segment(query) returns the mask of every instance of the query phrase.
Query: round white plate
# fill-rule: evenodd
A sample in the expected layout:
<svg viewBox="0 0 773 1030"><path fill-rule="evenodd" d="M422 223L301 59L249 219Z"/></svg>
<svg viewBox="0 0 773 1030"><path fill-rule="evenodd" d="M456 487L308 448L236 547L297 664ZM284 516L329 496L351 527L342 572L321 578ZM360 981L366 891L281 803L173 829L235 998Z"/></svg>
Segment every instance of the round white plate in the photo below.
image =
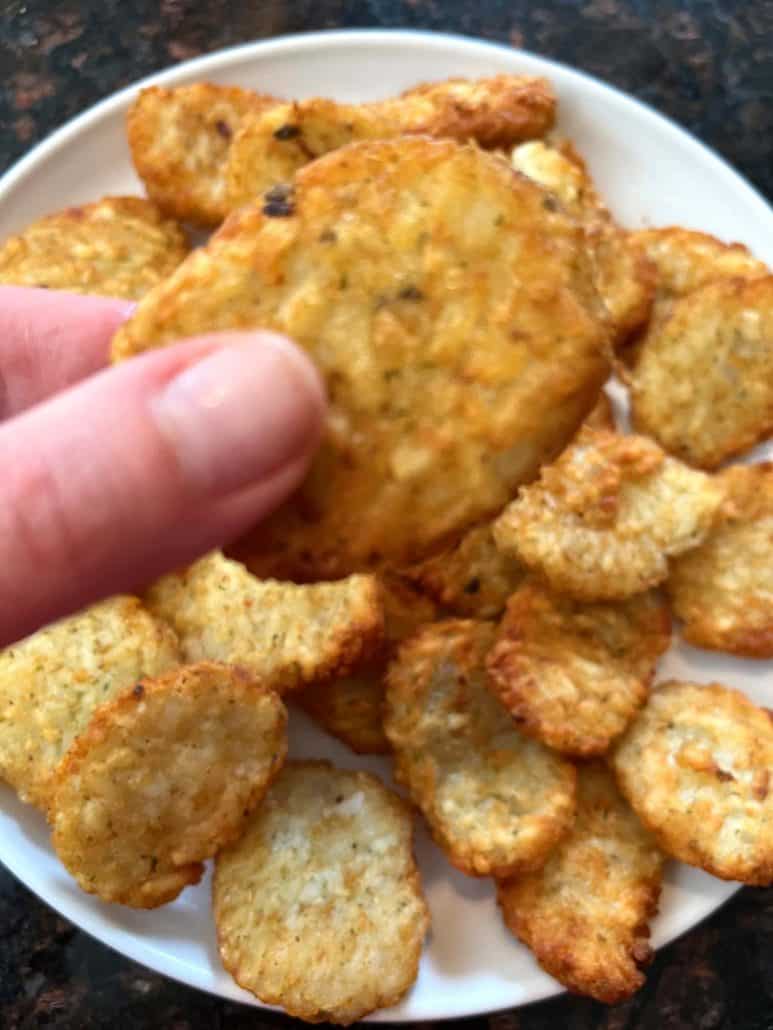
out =
<svg viewBox="0 0 773 1030"><path fill-rule="evenodd" d="M457 37L410 32L327 32L250 44L186 63L145 81L170 85L205 79L295 97L320 94L355 101L392 94L420 81L457 76L483 76L503 72L546 74L560 94L560 132L574 139L615 213L628 225L678 223L749 244L758 255L773 264L773 214L760 196L721 160L680 129L646 107L587 76L541 58L499 46ZM469 879L453 870L420 829L416 846L433 918L417 984L401 1004L372 1018L383 1021L413 1021L465 1016L520 1005L555 994L561 989L503 928L490 882ZM219 965L209 907L209 882L185 891L176 903L153 912L138 912L103 904L80 891L53 857L43 819L0 787L0 859L23 882L68 919L109 946L159 972L224 997L257 1004L249 994L240 990ZM124 134L124 114L139 85L101 103L54 134L0 180L0 239L44 213L112 193L140 192L141 187L132 170ZM656 946L670 941L716 909L737 888L675 863L668 870L661 908L653 928ZM756 701L773 704L772 663L742 661L677 646L662 660L661 676L684 676L700 681L718 679L746 690ZM389 780L386 760L358 758L293 712L291 753L327 757L345 767L370 769Z"/></svg>

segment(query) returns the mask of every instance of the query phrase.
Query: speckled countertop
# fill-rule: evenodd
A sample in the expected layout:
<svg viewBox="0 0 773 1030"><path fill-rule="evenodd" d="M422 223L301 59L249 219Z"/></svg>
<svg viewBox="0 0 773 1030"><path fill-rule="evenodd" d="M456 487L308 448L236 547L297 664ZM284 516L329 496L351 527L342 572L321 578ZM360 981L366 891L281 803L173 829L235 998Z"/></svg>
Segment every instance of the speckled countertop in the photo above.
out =
<svg viewBox="0 0 773 1030"><path fill-rule="evenodd" d="M239 42L307 30L336 27L410 27L459 32L522 46L594 73L659 108L719 151L769 197L773 199L773 0L587 0L361 0L278 0L268 3L183 0L0 0L0 171L60 124L116 89L168 65ZM166 980L108 951L48 909L0 867L0 1030L31 1030L42 1026L67 1030L238 1030L290 1025L293 1021L222 1002ZM644 990L630 1002L609 1010L585 1000L565 997L517 1011L465 1022L468 1027L510 1030L773 1030L773 890L744 890L710 920L658 954Z"/></svg>

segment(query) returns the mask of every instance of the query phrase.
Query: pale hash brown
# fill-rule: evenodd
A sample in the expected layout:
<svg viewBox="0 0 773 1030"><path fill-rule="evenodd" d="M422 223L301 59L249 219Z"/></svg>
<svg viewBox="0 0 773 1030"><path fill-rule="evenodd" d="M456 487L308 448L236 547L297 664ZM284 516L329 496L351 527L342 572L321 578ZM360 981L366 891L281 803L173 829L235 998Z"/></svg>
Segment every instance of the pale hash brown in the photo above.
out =
<svg viewBox="0 0 773 1030"><path fill-rule="evenodd" d="M613 328L616 345L624 343L632 333L646 323L651 310L655 291L655 271L646 254L632 242L630 234L616 224L597 191L584 161L569 143L554 145L540 140L520 144L512 151L511 160L514 168L547 190L583 226L586 244L592 259L595 282Z"/></svg>
<svg viewBox="0 0 773 1030"><path fill-rule="evenodd" d="M383 727L384 678L389 661L400 642L424 624L433 620L437 612L436 604L395 574L382 573L379 577L384 614L384 642L377 655L361 664L349 676L337 677L326 683L316 684L297 692L293 698L318 725L359 754L382 754L391 751Z"/></svg>
<svg viewBox="0 0 773 1030"><path fill-rule="evenodd" d="M652 958L649 923L656 911L661 890L663 857L650 834L644 829L619 792L611 774L600 761L579 766L577 820L568 835L559 844L542 869L523 878L497 883L498 899L506 925L534 954L541 966L569 990L611 1005L627 999L645 983L643 969Z"/></svg>
<svg viewBox="0 0 773 1030"><path fill-rule="evenodd" d="M84 731L95 709L144 676L159 675L179 664L180 658L176 637L168 625L153 617L135 597L117 596L45 628L0 652L0 776L16 790L21 799L44 809L48 803L51 778L60 760L76 736Z"/></svg>
<svg viewBox="0 0 773 1030"><path fill-rule="evenodd" d="M484 523L467 531L458 543L434 556L405 570L406 575L450 614L465 617L485 619L496 618L503 610L509 596L515 591L525 574L523 566L514 558L499 551L494 542L491 523Z"/></svg>
<svg viewBox="0 0 773 1030"><path fill-rule="evenodd" d="M279 775L239 841L217 856L213 890L214 910L221 960L238 983L266 1003L280 1005L290 1014L308 1021L350 1024L378 1008L396 1004L415 980L429 917L412 851L412 815L404 802L368 773L337 770L325 762L290 762Z"/></svg>
<svg viewBox="0 0 773 1030"><path fill-rule="evenodd" d="M719 521L702 546L674 561L668 583L668 588L675 614L683 621L682 634L693 645L753 658L773 658L773 463L763 463L750 466L732 466L717 475L726 495Z"/></svg>
<svg viewBox="0 0 773 1030"><path fill-rule="evenodd" d="M745 451L773 432L773 276L751 279L728 279L712 282L674 301L660 318L656 319L637 347L637 358L629 381L632 422L636 429L653 437L669 452L692 465L713 470L727 459Z"/></svg>
<svg viewBox="0 0 773 1030"><path fill-rule="evenodd" d="M175 629L185 661L212 660L240 666L281 693L337 675L344 675L379 646L383 631L383 613L379 585L373 576L356 575L342 581L304 585L256 579L242 564L224 557L221 552L213 552L187 568L161 578L145 593L147 607Z"/></svg>
<svg viewBox="0 0 773 1030"><path fill-rule="evenodd" d="M646 700L658 658L670 644L670 617L664 598L653 590L613 604L577 602L556 594L536 582L528 581L510 598L493 647L486 660L490 687L522 731L561 752L582 757L605 754L613 740L624 731Z"/></svg>
<svg viewBox="0 0 773 1030"><path fill-rule="evenodd" d="M770 274L766 265L755 257L746 246L738 243L726 243L708 234L675 226L635 231L630 235L633 243L655 267L657 280L657 303L675 299L718 279L739 278L754 278Z"/></svg>
<svg viewBox="0 0 773 1030"><path fill-rule="evenodd" d="M544 192L520 177L500 159L471 147L417 136L350 146L310 164L297 175L294 191L268 194L263 204L242 209L167 282L145 299L112 342L115 361L202 331L260 326L286 332L315 358L325 379L330 403L326 438L301 489L236 552L254 571L284 579L333 578L386 563L398 566L421 559L471 525L500 509L521 483L566 442L592 406L608 370L602 316L577 227L561 214L543 207Z"/></svg>
<svg viewBox="0 0 773 1030"><path fill-rule="evenodd" d="M138 908L153 908L173 900L187 884L199 882L203 862L239 836L250 813L282 765L286 751L286 711L276 694L258 684L243 671L212 662L178 668L158 678L143 680L97 710L85 731L73 742L56 771L49 815L53 846L61 861L83 889L107 901Z"/></svg>
<svg viewBox="0 0 773 1030"><path fill-rule="evenodd" d="M706 474L693 470L667 455L652 440L585 427L554 464L543 467L539 481L525 487L494 524L494 538L500 549L515 556L545 579L555 591L586 601L621 600L664 582L669 572L669 559L699 545L710 531L722 499L722 489Z"/></svg>
<svg viewBox="0 0 773 1030"><path fill-rule="evenodd" d="M96 202L50 214L33 222L19 233L8 238L0 247L0 284L34 287L138 300L177 268L190 250L183 231L175 222L163 217L155 205L139 196L103 197Z"/></svg>
<svg viewBox="0 0 773 1030"><path fill-rule="evenodd" d="M126 130L134 166L150 197L166 215L201 226L214 226L223 221L229 210L226 193L226 166L233 139L244 117L279 103L276 99L236 86L219 86L209 82L195 82L189 85L172 87L150 86L138 93L126 117Z"/></svg>
<svg viewBox="0 0 773 1030"><path fill-rule="evenodd" d="M228 155L227 178L228 202L232 210L250 201L278 183L288 183L302 167L321 156L351 143L384 139L409 134L466 141L473 140L488 148L511 146L514 142L543 135L554 123L556 98L547 80L526 76L501 75L481 80L454 79L420 85L393 99L358 104L345 104L329 99L316 97L272 107L245 118Z"/></svg>
<svg viewBox="0 0 773 1030"><path fill-rule="evenodd" d="M447 620L425 628L402 645L387 675L385 730L394 750L396 780L404 785L424 815L435 840L455 866L470 876L509 876L539 868L558 841L568 831L574 817L575 771L571 763L518 732L507 712L486 688L485 658L495 639L494 625L470 620Z"/></svg>
<svg viewBox="0 0 773 1030"><path fill-rule="evenodd" d="M765 886L773 882L773 715L768 711L757 707L741 693L718 684L701 685L671 681L654 689L648 702L613 753L613 766L621 789L644 824L652 831L664 851L683 862L700 867L718 878Z"/></svg>

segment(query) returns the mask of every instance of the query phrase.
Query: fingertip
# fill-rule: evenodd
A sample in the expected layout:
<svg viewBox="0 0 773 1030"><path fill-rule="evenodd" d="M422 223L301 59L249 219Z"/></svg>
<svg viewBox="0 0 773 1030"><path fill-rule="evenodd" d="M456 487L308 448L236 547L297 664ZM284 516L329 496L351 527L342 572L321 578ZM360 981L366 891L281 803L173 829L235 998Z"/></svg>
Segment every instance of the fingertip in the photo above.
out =
<svg viewBox="0 0 773 1030"><path fill-rule="evenodd" d="M261 332L217 334L180 343L168 366L168 376L162 379L148 402L160 434L173 453L177 466L192 489L209 494L225 494L259 481L286 465L312 453L320 442L326 401L321 377L309 359L295 344L281 334Z"/></svg>

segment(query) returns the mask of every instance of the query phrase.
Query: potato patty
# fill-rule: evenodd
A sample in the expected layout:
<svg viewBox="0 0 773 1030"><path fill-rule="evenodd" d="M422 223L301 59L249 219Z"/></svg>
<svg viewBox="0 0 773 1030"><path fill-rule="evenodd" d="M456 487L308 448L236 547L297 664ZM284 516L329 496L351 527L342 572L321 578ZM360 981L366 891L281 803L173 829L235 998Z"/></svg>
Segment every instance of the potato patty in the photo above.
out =
<svg viewBox="0 0 773 1030"><path fill-rule="evenodd" d="M305 167L293 187L269 191L261 204L242 209L166 283L145 300L113 340L115 361L202 331L263 326L285 332L309 352L324 375L330 402L326 439L302 488L237 552L255 572L290 579L335 578L389 561L397 565L421 558L472 523L500 509L516 488L562 447L592 406L608 371L603 317L577 225L544 204L544 192L515 174L502 160L471 147L416 136L349 146Z"/></svg>

